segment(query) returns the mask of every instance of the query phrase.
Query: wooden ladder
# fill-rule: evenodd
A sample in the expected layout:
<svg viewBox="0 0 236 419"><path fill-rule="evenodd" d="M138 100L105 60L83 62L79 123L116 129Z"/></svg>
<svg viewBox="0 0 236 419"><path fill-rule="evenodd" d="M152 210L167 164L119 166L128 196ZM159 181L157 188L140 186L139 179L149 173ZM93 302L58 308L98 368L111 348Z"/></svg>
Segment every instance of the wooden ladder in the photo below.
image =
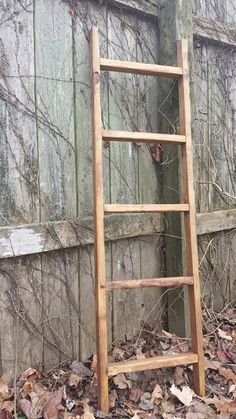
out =
<svg viewBox="0 0 236 419"><path fill-rule="evenodd" d="M181 365L193 364L193 384L195 392L202 397L205 389L202 329L200 297L200 286L199 282L195 203L193 183L193 165L191 131L191 118L189 84L188 51L187 40L177 41L177 67L113 60L100 58L99 49L98 27L93 27L91 31L92 100L93 150L93 186L94 208L94 237L96 296L96 327L97 361L98 393L99 408L106 413L109 409L108 388L108 377L121 373ZM192 346L192 352L135 360L113 363L108 363L106 295L108 291L112 291L128 288L179 286L177 285L188 285L189 293ZM187 276L166 278L143 279L107 282L105 270L104 213L128 213L130 212L183 212L185 229ZM103 140L116 141L171 144L180 144L182 148L183 182L183 204L154 204L150 205L116 204L104 204L103 197ZM179 92L180 124L180 135L153 133L115 131L102 129L100 86L100 70L166 77L178 80Z"/></svg>

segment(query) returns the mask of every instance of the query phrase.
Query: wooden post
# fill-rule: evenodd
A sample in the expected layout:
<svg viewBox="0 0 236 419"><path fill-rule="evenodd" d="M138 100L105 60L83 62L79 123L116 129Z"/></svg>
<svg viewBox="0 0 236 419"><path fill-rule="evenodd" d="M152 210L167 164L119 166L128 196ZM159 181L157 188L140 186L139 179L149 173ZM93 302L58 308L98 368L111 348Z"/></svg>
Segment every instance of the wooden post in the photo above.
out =
<svg viewBox="0 0 236 419"><path fill-rule="evenodd" d="M98 396L99 409L105 412L109 411L108 388L108 369L107 324L106 301L106 284L105 261L104 226L103 180L103 157L102 134L101 102L100 93L100 63L99 44L98 31L97 27L93 27L91 31L92 87L92 116L93 138L93 184L94 216L94 244L95 266L96 302L96 336L97 358Z"/></svg>
<svg viewBox="0 0 236 419"><path fill-rule="evenodd" d="M183 193L184 203L189 203L189 212L184 214L185 233L186 243L186 252L187 276L193 276L194 280L193 286L189 286L190 318L192 342L192 348L193 352L198 354L198 363L193 365L193 378L194 390L198 395L203 396L205 391L204 364L202 327L200 293L200 286L198 266L197 234L196 231L196 218L195 199L193 183L193 164L192 149L191 126L191 107L190 102L189 79L188 54L188 44L187 40L183 40L177 42L177 65L183 67L183 76L179 81L179 102L180 124L180 134L186 135L186 143L182 145L183 186Z"/></svg>

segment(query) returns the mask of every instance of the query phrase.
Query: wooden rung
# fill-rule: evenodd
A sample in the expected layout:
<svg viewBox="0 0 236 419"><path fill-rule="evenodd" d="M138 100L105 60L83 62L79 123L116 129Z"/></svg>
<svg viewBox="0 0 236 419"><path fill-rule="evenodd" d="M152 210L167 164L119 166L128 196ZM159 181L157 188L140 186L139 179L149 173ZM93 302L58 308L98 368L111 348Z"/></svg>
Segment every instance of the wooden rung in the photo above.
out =
<svg viewBox="0 0 236 419"><path fill-rule="evenodd" d="M183 70L181 67L167 66L152 64L141 63L124 61L107 59L102 57L100 60L100 66L101 70L106 71L122 72L127 73L131 73L143 75L158 76L170 78L180 78L183 74Z"/></svg>
<svg viewBox="0 0 236 419"><path fill-rule="evenodd" d="M193 285L193 277L189 276L190 277L171 277L165 278L167 277L160 278L146 279L132 280L114 281L108 282L106 287L107 291L119 290L126 289L134 289L146 287L164 287L186 285Z"/></svg>
<svg viewBox="0 0 236 419"><path fill-rule="evenodd" d="M171 144L171 143L178 144L182 144L186 142L186 138L184 135L180 135L168 134L139 132L121 131L107 130L103 130L102 134L103 140L129 142L131 141L143 143L150 143Z"/></svg>
<svg viewBox="0 0 236 419"><path fill-rule="evenodd" d="M105 204L104 207L104 212L111 213L132 213L139 212L137 213L154 212L188 212L189 210L189 205L187 204Z"/></svg>
<svg viewBox="0 0 236 419"><path fill-rule="evenodd" d="M128 360L123 362L111 363L108 366L108 373L111 377L120 373L133 372L155 369L159 368L172 367L180 365L187 365L194 364L198 362L198 355L194 353L190 352L180 353L171 355L161 356L154 357L150 358L136 360Z"/></svg>

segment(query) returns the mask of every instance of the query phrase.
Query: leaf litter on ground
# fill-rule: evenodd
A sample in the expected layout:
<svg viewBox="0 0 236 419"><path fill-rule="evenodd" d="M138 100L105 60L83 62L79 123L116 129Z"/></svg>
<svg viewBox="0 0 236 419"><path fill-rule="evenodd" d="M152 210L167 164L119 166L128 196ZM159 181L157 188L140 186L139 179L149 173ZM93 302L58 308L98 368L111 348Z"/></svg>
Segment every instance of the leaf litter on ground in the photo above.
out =
<svg viewBox="0 0 236 419"><path fill-rule="evenodd" d="M0 419L13 419L15 407L20 419L66 419L73 418L82 419L131 418L138 419L171 418L201 419L216 418L228 419L236 417L236 334L235 309L229 308L225 312L221 312L218 317L220 327L216 328L215 324L212 333L208 330L203 342L204 348L206 379L206 396L201 398L196 395L192 389L192 366L178 366L172 368L122 374L110 378L109 383L110 392L109 396L110 410L109 415L98 410L97 399L97 378L96 373L97 361L96 354L84 363L76 360L64 363L47 373L31 367L22 372L14 387L13 383L7 384L4 378L0 378ZM173 353L186 352L190 350L190 340L181 338L168 331L155 329L143 322L139 336L127 337L111 349L109 356L110 362L115 362L130 359L137 359Z"/></svg>

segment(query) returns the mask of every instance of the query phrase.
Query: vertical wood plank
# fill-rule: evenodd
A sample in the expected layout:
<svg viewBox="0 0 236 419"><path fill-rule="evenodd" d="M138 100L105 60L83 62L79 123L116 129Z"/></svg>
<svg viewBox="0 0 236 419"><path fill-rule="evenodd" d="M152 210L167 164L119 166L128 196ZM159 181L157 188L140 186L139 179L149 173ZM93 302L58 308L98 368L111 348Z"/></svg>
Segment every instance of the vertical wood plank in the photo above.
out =
<svg viewBox="0 0 236 419"><path fill-rule="evenodd" d="M209 94L208 71L208 54L207 56L208 47L206 43L196 41L194 52L193 96L192 94L195 119L193 119L194 157L195 188L197 212L208 212L209 208L208 198L209 200L209 166L210 160L209 137Z"/></svg>
<svg viewBox="0 0 236 419"><path fill-rule="evenodd" d="M177 43L177 64L183 67L183 76L179 81L179 101L180 123L180 134L186 135L186 142L182 148L183 180L183 194L184 202L188 202L190 210L184 216L185 225L186 253L187 275L193 275L194 279L194 285L189 287L190 315L192 347L194 352L198 354L198 363L193 366L193 382L196 393L200 395L204 395L205 391L204 364L201 312L200 293L200 286L198 266L197 234L196 231L196 214L193 181L193 164L192 151L191 128L191 110L189 84L188 51L188 45L186 40L182 40Z"/></svg>
<svg viewBox="0 0 236 419"><path fill-rule="evenodd" d="M1 140L0 144L1 180L0 209L0 222L2 226L12 223L29 223L38 220L38 178L36 129L34 95L34 49L33 26L33 10L32 5L24 10L22 5L10 0L7 7L0 7L1 26L0 31L1 74L0 85L1 92L0 105L0 128Z"/></svg>
<svg viewBox="0 0 236 419"><path fill-rule="evenodd" d="M228 143L226 122L227 120L227 88L226 77L224 81L222 78L228 68L228 56L227 52L212 45L208 47L209 77L209 111L210 133L210 167L209 174L210 190L209 192L210 210L228 207L228 197L221 194L219 188L225 191L229 191L229 173L227 164L228 150Z"/></svg>
<svg viewBox="0 0 236 419"><path fill-rule="evenodd" d="M72 20L67 4L53 0L40 0L35 2L35 45L36 87L39 162L40 176L40 215L42 221L57 220L66 217L71 218L77 216L76 199L75 152L74 127L74 96L73 73L72 26ZM44 354L44 365L58 364L61 360L75 355L78 344L78 329L75 328L72 338L71 325L77 314L74 307L70 316L67 311L71 308L68 291L72 290L78 304L78 274L75 269L78 253L76 249L67 254L63 252L56 254L47 254L42 259L43 292L44 306L43 310L45 327ZM68 328L72 347L68 351L68 342L64 328ZM52 295L59 304L53 304ZM48 344L48 340L54 340L54 344ZM51 332L56 324L55 335ZM55 352L55 342L59 350Z"/></svg>
<svg viewBox="0 0 236 419"><path fill-rule="evenodd" d="M157 203L161 202L161 167L162 151L161 146L157 145L150 146L146 144L142 144L138 148L139 191L139 203ZM158 79L154 77L141 76L137 78L137 126L139 131L146 132L160 132L160 118L158 114L158 108L159 88ZM137 22L137 61L147 63L158 63L160 54L158 36L155 22L139 18ZM161 268L163 263L160 238L154 236L149 238L142 238L139 243L140 245L140 277L145 278L160 277L163 273ZM158 288L152 289L145 288L140 291L140 300L141 306L138 312L139 322L144 321L155 327L161 320L163 307L161 297L162 289ZM156 214L157 218L161 215ZM159 300L160 304L156 304Z"/></svg>
<svg viewBox="0 0 236 419"><path fill-rule="evenodd" d="M73 21L74 45L75 100L76 118L75 124L76 136L77 169L78 213L80 215L90 214L92 210L92 143L90 77L91 67L90 61L89 32L93 24L97 25L99 29L99 43L101 56L105 57L107 49L107 37L106 6L92 2L80 1ZM84 360L96 351L95 344L96 325L95 318L95 290L93 254L93 249L89 247L79 251L79 272L81 328L80 329L80 357ZM107 111L108 107L107 86L107 78L105 74L101 72L102 114L103 126L107 128L108 120ZM104 188L104 199L109 202L110 187L109 176L109 148L103 148ZM107 275L110 271L110 246L106 247L106 267ZM111 335L110 331L111 327L109 322L108 327L108 338L111 339ZM108 311L108 320L110 321L111 308ZM108 306L112 297L108 294Z"/></svg>
<svg viewBox="0 0 236 419"><path fill-rule="evenodd" d="M108 390L108 360L107 329L106 294L105 250L104 237L104 223L103 180L103 156L101 108L100 81L100 57L98 31L97 27L93 26L91 30L91 36L90 40L91 46L91 58L92 110L93 149L93 178L94 234L95 277L96 295L96 332L97 354L97 367L99 408L106 412L109 410Z"/></svg>
<svg viewBox="0 0 236 419"><path fill-rule="evenodd" d="M0 5L0 71L1 75L0 82L0 225L37 222L39 218L39 199L37 142L35 112L34 43L33 10L33 4L25 1L19 2L10 0L5 4ZM42 339L36 339L37 331L33 330L35 325L40 324L41 313L40 306L42 304L40 288L41 284L39 272L40 262L38 257L34 256L26 259L12 259L8 261L0 261L1 289L2 296L0 305L1 315L1 334L0 341L3 372L9 379L14 373L18 374L21 369L42 360Z"/></svg>
<svg viewBox="0 0 236 419"><path fill-rule="evenodd" d="M110 203L138 203L138 154L137 145L130 143L117 143L110 143ZM137 131L137 76L129 74L109 73L108 77L109 83L108 99L109 101L109 129L115 129ZM108 58L115 59L136 61L136 41L137 35L136 22L137 24L136 16L129 13L118 13L116 9L110 8L108 11ZM138 314L141 304L141 295L139 290L135 295L129 290L122 292L117 292L112 294L113 304L113 340L120 338L126 333L133 333L139 326L139 320L131 316L131 306ZM112 263L112 279L117 279L117 274L120 279L140 277L140 250L137 242L130 244L129 241L112 243L112 253L111 257ZM124 309L128 310L126 322L124 318ZM122 266L123 260L125 260L125 264Z"/></svg>

